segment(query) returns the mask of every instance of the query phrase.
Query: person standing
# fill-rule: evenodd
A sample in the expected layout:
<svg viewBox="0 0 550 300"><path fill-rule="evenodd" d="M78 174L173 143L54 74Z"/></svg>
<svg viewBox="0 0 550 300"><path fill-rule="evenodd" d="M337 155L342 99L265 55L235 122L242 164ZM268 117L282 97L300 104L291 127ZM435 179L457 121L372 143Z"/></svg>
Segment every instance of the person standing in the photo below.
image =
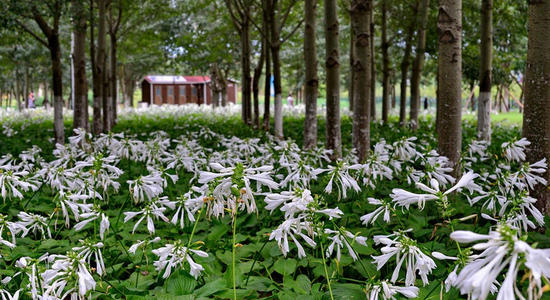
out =
<svg viewBox="0 0 550 300"><path fill-rule="evenodd" d="M31 92L28 97L28 108L35 108L35 101L34 92L31 91Z"/></svg>
<svg viewBox="0 0 550 300"><path fill-rule="evenodd" d="M289 93L287 99L287 101L288 105L293 106L294 104L294 98L293 98L291 93Z"/></svg>

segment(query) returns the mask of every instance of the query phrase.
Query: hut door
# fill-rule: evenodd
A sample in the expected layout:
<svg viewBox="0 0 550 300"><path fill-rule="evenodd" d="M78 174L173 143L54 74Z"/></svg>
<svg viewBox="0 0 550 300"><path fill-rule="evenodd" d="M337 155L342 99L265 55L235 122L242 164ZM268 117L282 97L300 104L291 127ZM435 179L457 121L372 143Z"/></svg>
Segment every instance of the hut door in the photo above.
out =
<svg viewBox="0 0 550 300"><path fill-rule="evenodd" d="M179 104L185 104L187 102L186 95L186 86L184 85L180 85L179 88Z"/></svg>
<svg viewBox="0 0 550 300"><path fill-rule="evenodd" d="M155 86L154 103L154 104L159 105L161 105L163 103L162 96L162 91L161 86L157 86L159 85Z"/></svg>
<svg viewBox="0 0 550 300"><path fill-rule="evenodd" d="M172 104L176 103L174 101L175 96L174 95L174 86L168 86L167 89L167 102L168 104Z"/></svg>
<svg viewBox="0 0 550 300"><path fill-rule="evenodd" d="M191 102L197 104L198 104L198 92L197 87L196 85L192 85L191 88Z"/></svg>

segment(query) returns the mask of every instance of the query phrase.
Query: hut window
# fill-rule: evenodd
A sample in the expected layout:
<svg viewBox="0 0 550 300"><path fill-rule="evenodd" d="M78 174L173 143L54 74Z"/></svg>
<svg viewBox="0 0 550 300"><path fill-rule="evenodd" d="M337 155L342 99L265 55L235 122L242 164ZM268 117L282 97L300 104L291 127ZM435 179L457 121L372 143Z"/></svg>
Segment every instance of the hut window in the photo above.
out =
<svg viewBox="0 0 550 300"><path fill-rule="evenodd" d="M160 86L156 86L155 89L156 96L159 96L160 98L161 94L161 88Z"/></svg>
<svg viewBox="0 0 550 300"><path fill-rule="evenodd" d="M184 96L185 94L185 87L186 86L183 85L179 86L179 92L180 96Z"/></svg>
<svg viewBox="0 0 550 300"><path fill-rule="evenodd" d="M192 96L197 96L197 90L196 86L192 86Z"/></svg>
<svg viewBox="0 0 550 300"><path fill-rule="evenodd" d="M174 88L173 86L168 86L168 96L173 96Z"/></svg>

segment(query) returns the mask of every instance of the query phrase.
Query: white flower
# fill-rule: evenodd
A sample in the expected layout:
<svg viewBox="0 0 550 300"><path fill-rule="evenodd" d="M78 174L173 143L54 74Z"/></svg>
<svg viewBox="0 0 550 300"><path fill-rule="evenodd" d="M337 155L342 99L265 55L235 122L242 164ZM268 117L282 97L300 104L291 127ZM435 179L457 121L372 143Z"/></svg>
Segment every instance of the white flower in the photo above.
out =
<svg viewBox="0 0 550 300"><path fill-rule="evenodd" d="M427 276L436 267L435 263L428 255L424 254L416 244L416 242L408 237L403 233L397 232L386 236L375 236L374 240L376 244L384 244L385 246L381 248L382 255L378 256L372 256L379 271L392 257L396 256L396 267L393 272L392 276L390 280L393 284L397 281L401 267L405 262L406 268L405 286L413 286L416 279L416 273L418 272L425 286L428 282Z"/></svg>
<svg viewBox="0 0 550 300"><path fill-rule="evenodd" d="M469 262L461 270L452 284L458 288L462 294L468 294L474 299L485 300L493 286L497 283L497 279L502 271L506 270L506 274L497 295L497 299L513 299L515 294L522 299L525 298L516 287L517 274L522 265L532 272L533 276L529 278L530 282L528 292L531 296L535 293L535 289L541 289L541 276L548 278L550 274L550 249L534 249L517 236L517 231L506 225L499 225L495 231L491 231L486 235L478 234L466 231L456 231L451 234L451 238L459 242L469 242L480 241L471 248L482 253L471 255ZM525 256L525 262L521 261L520 256Z"/></svg>
<svg viewBox="0 0 550 300"><path fill-rule="evenodd" d="M208 257L207 253L201 250L189 249L179 240L174 242L174 244L167 244L163 247L153 250L152 253L159 257L157 261L154 262L154 265L159 272L164 269L163 278L169 278L173 268L179 267L183 267L184 263L188 262L190 266L190 274L196 278L200 275L200 272L205 269L194 261L191 255L192 254L202 257Z"/></svg>
<svg viewBox="0 0 550 300"><path fill-rule="evenodd" d="M506 142L502 144L502 146L504 153L505 157L510 161L514 161L518 162L525 161L526 156L525 155L524 150L525 152L525 147L531 144L526 138L523 138L519 140L514 142Z"/></svg>
<svg viewBox="0 0 550 300"><path fill-rule="evenodd" d="M130 192L135 203L145 202L154 198L160 195L163 191L163 180L158 171L153 173L145 176L141 176L135 180L131 180L127 181L129 186Z"/></svg>
<svg viewBox="0 0 550 300"><path fill-rule="evenodd" d="M135 212L124 212L124 221L125 223L137 216L141 215L141 216L136 223L133 228L132 233L136 230L140 223L145 219L147 224L147 229L151 235L155 232L154 220L162 219L165 222L169 222L169 219L163 214L166 210L166 202L163 202L160 198L156 198L151 201L146 203L143 209L139 211Z"/></svg>
<svg viewBox="0 0 550 300"><path fill-rule="evenodd" d="M37 186L23 179L28 176L30 172L22 170L19 170L19 166L14 166L10 164L6 165L0 166L0 194L4 200L14 197L17 198L22 199L23 195L20 190L27 191L31 190L35 191L37 190Z"/></svg>
<svg viewBox="0 0 550 300"><path fill-rule="evenodd" d="M18 218L21 219L17 223L22 232L22 237L25 237L30 231L36 236L39 232L42 239L51 238L51 234L50 229L48 223L48 218L32 213L27 213L22 211L18 213Z"/></svg>
<svg viewBox="0 0 550 300"><path fill-rule="evenodd" d="M427 193L423 194L418 194L406 191L402 189L393 189L391 196L394 202L408 209L411 204L417 204L421 210L423 209L426 201L439 199L444 197L456 190L459 190L463 188L467 188L471 191L481 189L472 180L479 176L471 171L469 171L463 175L459 181L452 187L443 193L440 190L438 181L433 178L430 182L431 188L417 181L416 186L423 191Z"/></svg>
<svg viewBox="0 0 550 300"><path fill-rule="evenodd" d="M48 259L53 263L49 269L42 273L45 291L43 295L46 299L52 299L49 297L64 298L70 294L72 299L84 298L88 293L90 291L95 289L96 283L89 271L89 266L83 258L73 251L67 253L67 255L51 255Z"/></svg>
<svg viewBox="0 0 550 300"><path fill-rule="evenodd" d="M355 235L348 231L344 231L344 237L339 231L335 231L330 229L325 229L324 232L328 235L328 239L332 241L327 248L326 253L327 257L331 256L336 247L336 259L340 262L341 254L341 249L344 245L347 247L349 255L351 256L354 261L358 259L357 253L355 251L352 246L348 241L348 239L353 242L357 241L356 242L366 247L366 242L367 238L362 236Z"/></svg>
<svg viewBox="0 0 550 300"><path fill-rule="evenodd" d="M380 200L373 198L368 197L368 200L369 204L374 205L380 205L375 210L367 214L362 216L360 219L364 225L368 226L369 223L374 225L374 223L379 216L383 214L383 220L387 223L391 222L390 221L391 208L390 203L385 203Z"/></svg>
<svg viewBox="0 0 550 300"><path fill-rule="evenodd" d="M134 255L138 248L143 246L144 247L152 243L158 242L162 239L159 237L155 237L154 239L141 241L139 240L128 249L128 252Z"/></svg>
<svg viewBox="0 0 550 300"><path fill-rule="evenodd" d="M309 246L313 248L316 246L316 242L307 234L314 236L315 234L313 231L311 223L306 221L302 220L302 218L289 218L277 227L270 235L269 240L276 240L281 251L285 257L290 250L289 243L289 236L296 246L298 250L298 257L302 258L306 256L305 250L304 249L297 239L297 237L301 237Z"/></svg>
<svg viewBox="0 0 550 300"><path fill-rule="evenodd" d="M410 286L404 287L396 286L386 280L385 280L375 284L367 284L367 300L376 300L380 299L387 300L392 300L396 299L394 295L400 294L408 298L415 298L418 296L419 290L416 286Z"/></svg>
<svg viewBox="0 0 550 300"><path fill-rule="evenodd" d="M87 261L89 266L92 256L95 258L96 268L97 273L101 276L103 275L106 269L101 250L104 246L103 242L94 243L87 240L80 240L79 242L83 245L81 246L73 247L72 250L78 253L81 258Z"/></svg>
<svg viewBox="0 0 550 300"><path fill-rule="evenodd" d="M361 169L362 165L358 164L352 165L351 166L346 163L342 161L338 161L336 166L328 166L328 175L330 178L325 188L325 191L327 194L331 194L333 190L333 185L336 185L338 192L338 201L342 198L347 198L347 189L352 189L356 192L359 192L361 190L357 182L349 173L350 170L357 170Z"/></svg>

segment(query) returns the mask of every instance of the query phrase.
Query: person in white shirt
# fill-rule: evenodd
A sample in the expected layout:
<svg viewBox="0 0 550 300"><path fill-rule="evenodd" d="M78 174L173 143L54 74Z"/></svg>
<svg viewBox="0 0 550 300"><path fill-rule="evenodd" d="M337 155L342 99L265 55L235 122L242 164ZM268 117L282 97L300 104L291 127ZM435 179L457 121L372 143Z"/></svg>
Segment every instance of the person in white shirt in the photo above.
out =
<svg viewBox="0 0 550 300"><path fill-rule="evenodd" d="M289 93L287 99L287 101L288 105L293 106L294 104L294 100L291 93Z"/></svg>

